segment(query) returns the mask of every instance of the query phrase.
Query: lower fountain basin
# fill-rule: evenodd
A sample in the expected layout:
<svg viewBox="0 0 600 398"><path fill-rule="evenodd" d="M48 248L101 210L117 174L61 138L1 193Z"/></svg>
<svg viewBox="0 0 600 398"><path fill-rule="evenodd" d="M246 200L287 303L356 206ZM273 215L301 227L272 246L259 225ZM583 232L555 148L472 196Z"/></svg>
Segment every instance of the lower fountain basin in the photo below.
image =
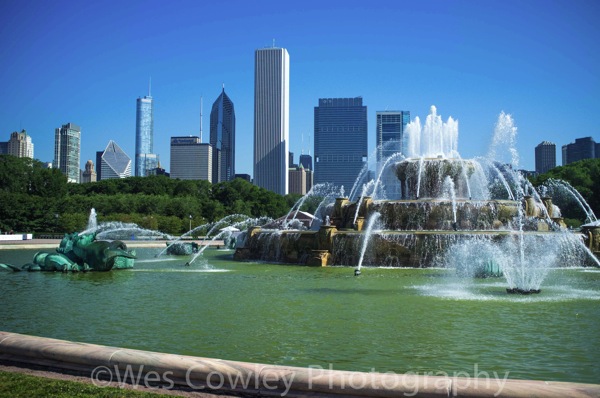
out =
<svg viewBox="0 0 600 398"><path fill-rule="evenodd" d="M358 266L364 234L358 231L348 230L341 231L331 227L323 228L318 231L270 230L256 229L246 236L244 241L236 250L235 258L239 260L255 260L293 264L308 265L315 253L327 250L330 254L322 265ZM373 232L363 260L362 266L410 267L421 268L444 266L438 259L444 258L448 249L464 242L488 242L497 246L505 242L517 242L521 236L518 232L505 230L459 231L440 230L436 231L395 231L381 230ZM545 248L552 247L558 253L557 264L573 264L573 259L559 257L579 255L578 262L585 266L590 260L578 249L576 236L552 232L529 231L522 234L529 255L538 250L544 252ZM516 255L517 248L513 248L512 255ZM475 255L484 256L476 251Z"/></svg>
<svg viewBox="0 0 600 398"><path fill-rule="evenodd" d="M539 289L531 289L513 288L507 288L506 291L510 294L518 294L525 295L534 294L538 294L542 291Z"/></svg>

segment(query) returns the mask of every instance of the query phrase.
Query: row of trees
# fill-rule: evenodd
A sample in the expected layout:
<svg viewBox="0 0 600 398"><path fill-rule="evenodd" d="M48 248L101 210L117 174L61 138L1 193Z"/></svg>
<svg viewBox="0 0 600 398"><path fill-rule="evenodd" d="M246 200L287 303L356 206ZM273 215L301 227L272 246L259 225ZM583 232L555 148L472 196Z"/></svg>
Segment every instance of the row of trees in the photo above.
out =
<svg viewBox="0 0 600 398"><path fill-rule="evenodd" d="M585 213L573 195L566 190L561 188L561 184L556 184L552 181L565 181L578 191L588 204L596 215L600 215L600 159L586 159L563 166L556 167L543 174L531 179L532 184L537 187L544 186L548 187L548 194L553 198L553 202L561 208L562 214L567 220L569 225L576 226L586 219Z"/></svg>
<svg viewBox="0 0 600 398"><path fill-rule="evenodd" d="M142 227L177 235L188 231L190 215L194 226L216 221L230 214L241 214L253 217L266 216L276 218L285 214L301 196L297 195L282 196L261 188L241 179L215 184L198 180L175 180L164 176L134 177L123 179L112 179L83 184L70 184L59 170L45 168L39 161L26 158L20 158L0 154L0 231L54 232L59 233L85 230L91 209L95 208L99 222L106 221L134 222Z"/></svg>
<svg viewBox="0 0 600 398"><path fill-rule="evenodd" d="M133 222L142 227L177 235L189 231L190 215L194 226L216 221L228 215L239 214L255 217L266 216L276 218L285 215L301 196L297 195L282 196L258 187L242 179L214 184L198 180L176 180L161 176L112 179L83 184L70 184L59 170L45 168L41 162L27 158L19 158L8 155L0 155L0 231L4 232L9 230L45 233L59 233L85 230L91 208L96 210L99 222L107 221ZM586 200L596 214L600 214L600 159L589 159L553 169L531 180L534 186L548 185L550 179L567 180ZM558 191L550 192L566 218L584 220L584 213L572 198L559 198ZM311 207L307 211L314 210L318 201L309 201Z"/></svg>

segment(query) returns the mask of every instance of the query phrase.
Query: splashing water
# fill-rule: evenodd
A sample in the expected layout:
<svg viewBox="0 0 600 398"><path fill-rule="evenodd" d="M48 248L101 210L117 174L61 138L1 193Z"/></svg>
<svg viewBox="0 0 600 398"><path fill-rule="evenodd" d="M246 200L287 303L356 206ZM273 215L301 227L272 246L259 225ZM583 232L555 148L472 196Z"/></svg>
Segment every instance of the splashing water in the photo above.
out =
<svg viewBox="0 0 600 398"><path fill-rule="evenodd" d="M94 208L91 208L90 213L88 220L87 228L88 230L95 229L96 229L98 225L97 222L97 217L96 212Z"/></svg>
<svg viewBox="0 0 600 398"><path fill-rule="evenodd" d="M363 240L357 270L360 271L366 250L372 235L372 230L374 225L381 215L380 213L376 212L371 215L369 219L366 230L363 235Z"/></svg>
<svg viewBox="0 0 600 398"><path fill-rule="evenodd" d="M454 225L456 225L457 219L456 197L455 192L454 183L450 176L446 176L443 185L443 193L445 198L451 200L452 204L453 218Z"/></svg>
<svg viewBox="0 0 600 398"><path fill-rule="evenodd" d="M516 146L517 128L511 115L502 111L498 118L487 157L501 163L510 164L514 170L518 170L519 160L519 155Z"/></svg>
<svg viewBox="0 0 600 398"><path fill-rule="evenodd" d="M358 203L354 217L353 224L356 224L356 220L357 220L360 208L361 205L364 197L367 196L374 191L375 181L372 180L368 182L369 183L363 185L363 189L359 198Z"/></svg>
<svg viewBox="0 0 600 398"><path fill-rule="evenodd" d="M590 222L592 223L598 221L593 211L588 203L574 187L566 181L562 180L552 179L548 179L543 187L546 194L553 193L554 195L562 193L565 193L574 199L577 204L582 210L585 214L586 218L586 222Z"/></svg>
<svg viewBox="0 0 600 398"><path fill-rule="evenodd" d="M440 116L437 115L437 110L435 106L431 106L430 113L427 117L424 125L422 128L419 117L416 117L414 121L407 124L406 131L408 138L407 158L414 158L421 157L430 158L435 158L439 157L446 158L458 158L459 156L457 149L458 135L458 122L450 116L444 124Z"/></svg>

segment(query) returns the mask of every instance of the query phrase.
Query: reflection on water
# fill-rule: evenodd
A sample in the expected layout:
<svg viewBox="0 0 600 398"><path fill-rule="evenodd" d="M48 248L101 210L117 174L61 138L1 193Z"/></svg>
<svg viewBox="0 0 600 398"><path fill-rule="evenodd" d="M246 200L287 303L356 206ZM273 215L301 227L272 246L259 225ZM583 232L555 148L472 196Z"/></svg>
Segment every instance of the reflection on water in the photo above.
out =
<svg viewBox="0 0 600 398"><path fill-rule="evenodd" d="M508 377L587 382L597 382L600 378L597 360L600 355L600 273L589 269L557 269L550 272L539 295L523 296L506 295L504 279L460 280L452 270L364 268L361 277L353 277L353 269L341 267L320 268L232 262L230 253L210 249L189 267L185 256L163 256L154 259L155 249L141 249L134 269L99 273L64 274L52 273L0 273L3 301L0 310L1 330L115 346L235 360L302 366L318 365L327 368L386 372L473 371L475 363L480 371L510 373ZM23 264L36 251L20 252L1 251L2 261Z"/></svg>

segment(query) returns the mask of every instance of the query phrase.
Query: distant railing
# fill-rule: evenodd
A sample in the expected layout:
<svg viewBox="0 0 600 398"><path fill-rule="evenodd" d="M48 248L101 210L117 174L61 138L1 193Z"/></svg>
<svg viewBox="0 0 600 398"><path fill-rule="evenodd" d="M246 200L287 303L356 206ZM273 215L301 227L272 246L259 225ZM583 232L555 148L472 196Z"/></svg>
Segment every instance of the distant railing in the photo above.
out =
<svg viewBox="0 0 600 398"><path fill-rule="evenodd" d="M54 233L34 233L33 236L34 239L62 239L64 236L64 234Z"/></svg>

